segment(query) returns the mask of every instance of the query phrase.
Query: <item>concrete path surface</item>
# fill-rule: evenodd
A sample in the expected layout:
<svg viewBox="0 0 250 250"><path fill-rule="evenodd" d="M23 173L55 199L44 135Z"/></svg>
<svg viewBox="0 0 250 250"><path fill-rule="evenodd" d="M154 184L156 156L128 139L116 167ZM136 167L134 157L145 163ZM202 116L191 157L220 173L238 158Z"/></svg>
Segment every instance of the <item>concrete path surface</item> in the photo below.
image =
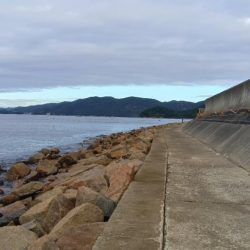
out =
<svg viewBox="0 0 250 250"><path fill-rule="evenodd" d="M233 249L250 249L250 177L247 171L232 163L225 158L195 139L185 134L180 126L171 126L162 130L156 135L150 152L143 166L134 181L126 192L104 230L103 235L99 237L93 249L98 250L153 250L157 249L180 250Z"/></svg>

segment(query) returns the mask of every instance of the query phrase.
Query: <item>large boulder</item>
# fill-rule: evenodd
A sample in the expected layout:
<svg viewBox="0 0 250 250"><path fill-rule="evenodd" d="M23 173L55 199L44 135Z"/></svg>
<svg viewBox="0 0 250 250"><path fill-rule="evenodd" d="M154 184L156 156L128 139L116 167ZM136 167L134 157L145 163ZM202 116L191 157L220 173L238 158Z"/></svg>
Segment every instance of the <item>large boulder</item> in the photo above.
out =
<svg viewBox="0 0 250 250"><path fill-rule="evenodd" d="M139 138L132 138L134 139L129 139L127 142L129 146L142 152L143 153L147 154L150 147L150 144L146 142Z"/></svg>
<svg viewBox="0 0 250 250"><path fill-rule="evenodd" d="M110 185L108 191L106 192L106 196L116 202L118 202L132 181L136 172L136 168L134 166L134 168L127 165L127 166L122 167L115 169L113 173L110 178Z"/></svg>
<svg viewBox="0 0 250 250"><path fill-rule="evenodd" d="M76 197L76 206L82 205L82 204L86 203L90 203L95 205L99 207L103 212L105 218L107 219L110 217L114 210L116 205L114 201L113 201L101 194L92 190L92 189L83 186L78 189Z"/></svg>
<svg viewBox="0 0 250 250"><path fill-rule="evenodd" d="M125 144L121 144L117 145L111 148L113 149L110 150L110 154L109 152L111 158L114 159L126 158L128 156L128 152L127 148Z"/></svg>
<svg viewBox="0 0 250 250"><path fill-rule="evenodd" d="M71 177L81 174L82 174L82 173L95 168L104 169L105 167L105 166L98 164L96 164L84 165L80 162L76 164L71 167L68 171L68 174L69 172Z"/></svg>
<svg viewBox="0 0 250 250"><path fill-rule="evenodd" d="M44 192L36 197L36 200L39 201L44 201L58 195L59 194L63 194L66 189L66 187L62 186L57 186L51 190Z"/></svg>
<svg viewBox="0 0 250 250"><path fill-rule="evenodd" d="M43 153L39 152L29 158L28 161L30 164L34 164L39 162L41 160L45 158L45 155Z"/></svg>
<svg viewBox="0 0 250 250"><path fill-rule="evenodd" d="M74 152L71 152L66 155L68 155L72 157L76 162L81 159L85 158L85 155L83 151L78 151Z"/></svg>
<svg viewBox="0 0 250 250"><path fill-rule="evenodd" d="M44 183L37 181L33 181L21 186L13 191L13 194L16 195L21 198L29 196L38 192L41 191L44 185Z"/></svg>
<svg viewBox="0 0 250 250"><path fill-rule="evenodd" d="M35 233L32 232L21 226L8 226L0 228L0 249L3 250L26 250L29 245L36 241L37 237Z"/></svg>
<svg viewBox="0 0 250 250"><path fill-rule="evenodd" d="M71 201L72 201L73 204L77 203L76 202L77 190L75 189L67 189L64 194L65 197Z"/></svg>
<svg viewBox="0 0 250 250"><path fill-rule="evenodd" d="M79 163L80 164L84 165L97 164L104 165L104 166L108 165L111 161L111 159L110 159L105 155L100 155L98 156L94 156L84 159L80 160Z"/></svg>
<svg viewBox="0 0 250 250"><path fill-rule="evenodd" d="M44 236L36 240L36 241L29 245L30 246L26 249L29 250L61 250L61 248L59 248L56 244L54 240L50 239L51 238L47 235L44 235Z"/></svg>
<svg viewBox="0 0 250 250"><path fill-rule="evenodd" d="M59 158L57 163L59 168L67 168L71 166L72 165L76 164L78 162L74 159L73 159L71 155L67 154L68 155L65 155Z"/></svg>
<svg viewBox="0 0 250 250"><path fill-rule="evenodd" d="M35 170L33 170L29 173L30 174L25 177L24 178L24 182L26 183L32 181L38 180L39 179L39 175L37 171Z"/></svg>
<svg viewBox="0 0 250 250"><path fill-rule="evenodd" d="M40 176L45 176L57 173L58 169L58 165L57 160L52 160L44 159L46 160L42 160L39 162L37 167L36 170Z"/></svg>
<svg viewBox="0 0 250 250"><path fill-rule="evenodd" d="M0 199L0 204L7 205L8 205L15 202L20 199L16 194L8 194L4 196Z"/></svg>
<svg viewBox="0 0 250 250"><path fill-rule="evenodd" d="M105 223L101 222L97 223L90 223L72 227L66 227L61 233L59 238L57 239L56 244L59 248L61 250L91 250L99 235L103 232L104 226Z"/></svg>
<svg viewBox="0 0 250 250"><path fill-rule="evenodd" d="M45 148L40 151L47 159L57 159L59 156L60 150L57 148Z"/></svg>
<svg viewBox="0 0 250 250"><path fill-rule="evenodd" d="M35 233L36 233L37 236L40 237L46 234L46 233L42 227L36 220L33 220L29 222L21 225L23 226L23 227Z"/></svg>
<svg viewBox="0 0 250 250"><path fill-rule="evenodd" d="M26 164L22 163L17 163L11 167L7 172L6 174L6 178L11 181L12 181L23 178L23 177L28 176L31 171L31 170Z"/></svg>
<svg viewBox="0 0 250 250"><path fill-rule="evenodd" d="M16 224L18 224L18 221L19 217L27 211L27 209L23 202L21 201L16 201L16 202L11 204L7 206L1 207L0 209L0 213L2 221L3 221L3 217L7 223L8 221L8 223L12 221Z"/></svg>
<svg viewBox="0 0 250 250"><path fill-rule="evenodd" d="M132 148L129 149L130 153L129 159L132 160L137 159L141 161L144 161L146 156L146 154L132 147Z"/></svg>
<svg viewBox="0 0 250 250"><path fill-rule="evenodd" d="M78 206L73 209L63 218L56 224L52 230L50 235L54 237L58 237L62 232L65 228L67 228L75 226L79 226L83 224L90 223L99 222L103 222L104 218L102 210L98 207L94 205L89 203L85 203L85 204Z"/></svg>
<svg viewBox="0 0 250 250"><path fill-rule="evenodd" d="M102 192L103 193L107 191L108 187L108 182L104 175L104 169L95 168L88 171L82 173L74 177L67 180L63 183L61 184L67 186L68 188L72 188L76 189L82 186L86 186L98 192Z"/></svg>
<svg viewBox="0 0 250 250"><path fill-rule="evenodd" d="M125 159L120 159L122 160L117 160L110 163L105 169L105 175L110 179L111 177L117 169L122 168L130 168L137 172L143 163L141 160L135 159L131 160Z"/></svg>
<svg viewBox="0 0 250 250"><path fill-rule="evenodd" d="M56 223L64 217L74 206L74 205L70 200L66 199L63 195L60 194L56 196L39 203L30 209L19 218L21 224L24 224L33 220L35 220L41 225L45 232L49 233Z"/></svg>

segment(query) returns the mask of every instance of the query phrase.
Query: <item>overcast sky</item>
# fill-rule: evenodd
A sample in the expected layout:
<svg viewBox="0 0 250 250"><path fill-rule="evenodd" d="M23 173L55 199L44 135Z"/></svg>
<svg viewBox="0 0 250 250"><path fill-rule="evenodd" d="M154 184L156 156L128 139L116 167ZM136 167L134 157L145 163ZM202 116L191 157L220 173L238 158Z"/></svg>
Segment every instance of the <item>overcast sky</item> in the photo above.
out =
<svg viewBox="0 0 250 250"><path fill-rule="evenodd" d="M16 104L27 104L78 98L89 96L93 93L97 95L109 94L118 97L122 97L127 94L138 95L144 89L144 96L164 99L161 91L171 90L175 85L180 93L171 99L179 99L199 100L203 98L249 78L250 60L250 0L139 0L38 0L10 0L12 1L0 1L0 106L12 106ZM166 91L166 101L172 97ZM32 99L32 93L36 93L36 97ZM91 92L91 86L97 91ZM195 88L197 93L191 95ZM57 95L51 95L59 90ZM180 91L182 86L185 91ZM153 96L152 90L156 91Z"/></svg>

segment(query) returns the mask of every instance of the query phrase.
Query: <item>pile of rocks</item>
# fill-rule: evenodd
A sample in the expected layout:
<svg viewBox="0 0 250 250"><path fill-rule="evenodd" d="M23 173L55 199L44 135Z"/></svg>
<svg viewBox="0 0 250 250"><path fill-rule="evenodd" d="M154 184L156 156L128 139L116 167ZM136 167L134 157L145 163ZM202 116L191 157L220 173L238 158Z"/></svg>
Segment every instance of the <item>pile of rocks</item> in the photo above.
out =
<svg viewBox="0 0 250 250"><path fill-rule="evenodd" d="M0 199L0 249L76 249L91 249L96 239L102 232L105 222L107 222L120 199L141 166L150 148L157 127L136 130L126 133L119 133L97 139L94 143L86 149L61 155L59 149L44 149L26 161L18 163L11 167L6 174L6 178L13 182L14 187L11 193L4 196Z"/></svg>

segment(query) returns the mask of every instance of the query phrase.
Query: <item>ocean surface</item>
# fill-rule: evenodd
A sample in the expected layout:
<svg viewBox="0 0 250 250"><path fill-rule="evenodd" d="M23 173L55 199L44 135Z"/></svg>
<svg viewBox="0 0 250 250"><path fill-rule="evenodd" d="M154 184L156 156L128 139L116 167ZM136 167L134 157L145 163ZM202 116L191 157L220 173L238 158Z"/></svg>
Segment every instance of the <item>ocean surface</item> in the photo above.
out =
<svg viewBox="0 0 250 250"><path fill-rule="evenodd" d="M180 119L161 119L139 118L128 118L106 117L88 117L60 116L18 115L0 115L0 139L1 143L0 150L0 164L6 168L15 161L22 160L30 156L45 147L58 147L64 152L86 146L92 139L98 136L111 134L117 132L123 132L138 128L170 123L176 122L180 122Z"/></svg>

